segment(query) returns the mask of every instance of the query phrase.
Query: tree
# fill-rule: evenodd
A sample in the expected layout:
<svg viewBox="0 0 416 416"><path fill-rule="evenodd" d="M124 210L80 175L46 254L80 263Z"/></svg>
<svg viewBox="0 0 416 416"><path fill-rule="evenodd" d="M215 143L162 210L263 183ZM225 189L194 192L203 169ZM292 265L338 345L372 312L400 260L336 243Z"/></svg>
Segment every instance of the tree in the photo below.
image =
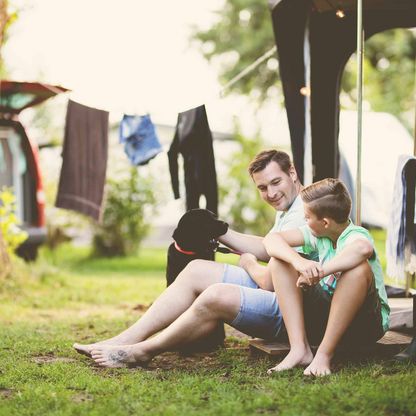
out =
<svg viewBox="0 0 416 416"><path fill-rule="evenodd" d="M219 78L224 83L229 81L274 45L271 16L265 0L225 0L224 8L217 12L218 20L208 31L194 31L192 38L200 43L203 55L209 60L218 60L221 64ZM414 89L416 50L416 37L410 29L396 29L376 34L365 43L365 100L369 102L373 110L389 112L397 116L410 127L414 116ZM254 95L261 102L267 97L269 88L278 85L279 78L276 59L272 58L236 83L230 90L239 93ZM342 82L342 91L347 100L341 100L345 107L351 102L355 108L356 96L356 67L352 59L346 66Z"/></svg>
<svg viewBox="0 0 416 416"><path fill-rule="evenodd" d="M223 8L217 12L218 20L208 31L195 31L192 38L201 44L204 56L209 60L219 57L221 62L220 79L225 84L259 57L272 48L275 44L270 13L265 0L226 0ZM264 100L267 96L268 87L275 86L279 78L277 68L277 58L270 58L268 62L260 66L234 85L231 90L238 93L259 95L260 101Z"/></svg>
<svg viewBox="0 0 416 416"><path fill-rule="evenodd" d="M2 49L7 40L8 31L11 25L18 17L18 10L10 11L9 2L8 0L0 0L0 76L3 77L7 74L5 63L1 55Z"/></svg>

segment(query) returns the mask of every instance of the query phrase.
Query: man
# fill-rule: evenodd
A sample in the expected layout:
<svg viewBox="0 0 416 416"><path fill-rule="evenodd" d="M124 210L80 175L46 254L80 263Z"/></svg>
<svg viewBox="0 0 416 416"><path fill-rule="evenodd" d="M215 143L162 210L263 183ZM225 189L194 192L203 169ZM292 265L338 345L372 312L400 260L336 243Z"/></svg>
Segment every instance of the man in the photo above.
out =
<svg viewBox="0 0 416 416"><path fill-rule="evenodd" d="M203 260L192 261L179 275L173 284L168 287L137 322L117 336L98 343L86 345L74 344L74 348L79 352L91 356L99 364L106 367L119 367L144 365L156 355L193 341L208 334L222 321L249 335L269 339L277 337L282 325L282 318L273 288L270 274L266 266L258 265L257 260L266 262L270 259L263 245L263 237L246 235L230 229L218 239L224 244L242 253L240 266L236 266ZM259 152L250 165L249 172L263 200L280 212L272 231L279 231L296 228L304 224L303 206L299 194L302 188L294 167L286 153L274 150ZM162 330L159 334L151 338L150 337Z"/></svg>

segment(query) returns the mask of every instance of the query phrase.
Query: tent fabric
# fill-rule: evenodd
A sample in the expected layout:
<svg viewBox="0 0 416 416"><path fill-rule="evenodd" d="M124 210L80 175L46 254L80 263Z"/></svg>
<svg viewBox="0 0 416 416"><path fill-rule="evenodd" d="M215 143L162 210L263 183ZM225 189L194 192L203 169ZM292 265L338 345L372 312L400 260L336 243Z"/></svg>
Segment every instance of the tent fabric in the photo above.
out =
<svg viewBox="0 0 416 416"><path fill-rule="evenodd" d="M342 20L336 17L334 10L321 13L316 10L310 0L282 0L269 2L276 44L279 57L279 65L289 125L294 163L301 179L305 176L304 163L306 135L306 100L310 99L310 122L313 181L329 177L337 177L339 170L339 151L338 144L339 122L339 104L340 82L345 65L356 48L356 10L350 10ZM394 3L384 4L381 9L373 8L363 11L363 26L366 39L377 33L394 28L416 27L416 1L402 3L401 8L394 9ZM304 57L304 34L308 29L309 57ZM307 84L310 88L310 97L304 97L299 90ZM310 79L306 79L305 61L310 63Z"/></svg>

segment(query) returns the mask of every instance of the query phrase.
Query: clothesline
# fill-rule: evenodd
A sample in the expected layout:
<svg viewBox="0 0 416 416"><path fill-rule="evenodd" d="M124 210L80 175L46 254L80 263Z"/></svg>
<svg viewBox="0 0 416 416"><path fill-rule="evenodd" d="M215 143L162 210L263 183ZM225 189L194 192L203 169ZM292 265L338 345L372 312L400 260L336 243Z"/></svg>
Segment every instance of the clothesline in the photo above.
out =
<svg viewBox="0 0 416 416"><path fill-rule="evenodd" d="M226 91L235 84L255 69L260 65L266 60L273 56L277 51L277 47L273 45L273 47L256 60L251 64L244 69L220 89L219 94L220 98L224 96Z"/></svg>

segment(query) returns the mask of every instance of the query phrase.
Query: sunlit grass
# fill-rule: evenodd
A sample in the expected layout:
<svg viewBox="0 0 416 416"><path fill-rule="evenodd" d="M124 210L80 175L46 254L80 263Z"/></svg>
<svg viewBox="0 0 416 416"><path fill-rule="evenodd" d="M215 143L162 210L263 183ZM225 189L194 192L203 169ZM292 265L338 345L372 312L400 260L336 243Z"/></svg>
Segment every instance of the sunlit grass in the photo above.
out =
<svg viewBox="0 0 416 416"><path fill-rule="evenodd" d="M174 353L163 354L152 363L148 369L102 369L94 366L88 358L76 354L70 347L74 341L89 342L109 337L135 322L144 310L165 287L165 250L143 249L136 258L91 259L87 249L65 245L57 251L51 265L51 254L43 250L37 263L32 265L19 264L13 279L0 285L0 415L126 415L130 414L169 415L242 415L265 414L294 415L367 415L416 414L416 370L414 365L408 366L393 364L378 359L337 365L335 374L329 378L319 379L304 378L301 368L271 377L266 375L266 371L274 361L266 358L255 358L250 355L246 340L227 339L227 349L194 357L182 357ZM220 255L217 260L236 262L236 256Z"/></svg>

